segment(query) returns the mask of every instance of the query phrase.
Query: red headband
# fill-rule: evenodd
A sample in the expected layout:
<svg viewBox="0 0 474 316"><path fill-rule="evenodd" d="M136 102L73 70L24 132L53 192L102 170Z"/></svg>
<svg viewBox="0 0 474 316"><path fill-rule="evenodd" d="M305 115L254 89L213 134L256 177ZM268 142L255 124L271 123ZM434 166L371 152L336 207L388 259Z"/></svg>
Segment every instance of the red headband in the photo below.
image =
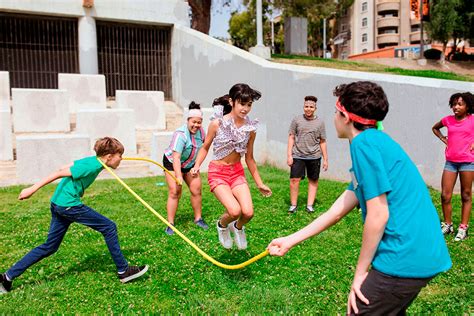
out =
<svg viewBox="0 0 474 316"><path fill-rule="evenodd" d="M355 114L348 112L345 108L339 101L339 98L336 102L336 107L339 111L347 114L352 121L365 125L371 125L376 126L377 124L377 120L363 118Z"/></svg>

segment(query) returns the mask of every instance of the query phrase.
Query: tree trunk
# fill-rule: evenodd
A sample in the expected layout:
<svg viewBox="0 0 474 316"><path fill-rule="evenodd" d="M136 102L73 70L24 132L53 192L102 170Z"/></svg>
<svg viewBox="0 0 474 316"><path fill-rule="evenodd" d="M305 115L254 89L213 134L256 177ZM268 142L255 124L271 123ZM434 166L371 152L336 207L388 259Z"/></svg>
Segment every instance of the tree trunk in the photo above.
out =
<svg viewBox="0 0 474 316"><path fill-rule="evenodd" d="M211 0L188 0L188 4L189 4L192 10L191 27L196 30L206 34L210 33L209 32L210 27L211 9Z"/></svg>
<svg viewBox="0 0 474 316"><path fill-rule="evenodd" d="M444 64L445 62L445 53L447 46L447 42L443 42L443 46L442 50L443 50L440 56L439 64L440 62L440 64Z"/></svg>

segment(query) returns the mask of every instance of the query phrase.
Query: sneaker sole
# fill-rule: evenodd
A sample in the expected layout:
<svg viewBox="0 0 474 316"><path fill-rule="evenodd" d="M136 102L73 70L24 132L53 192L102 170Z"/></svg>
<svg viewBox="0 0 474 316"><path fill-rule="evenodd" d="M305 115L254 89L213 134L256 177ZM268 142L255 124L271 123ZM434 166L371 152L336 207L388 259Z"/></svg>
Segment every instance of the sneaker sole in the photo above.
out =
<svg viewBox="0 0 474 316"><path fill-rule="evenodd" d="M9 293L8 292L1 283L0 285L0 295L3 294Z"/></svg>
<svg viewBox="0 0 474 316"><path fill-rule="evenodd" d="M145 265L145 268L141 271L140 272L123 279L120 279L121 284L122 283L126 283L135 279L141 276L147 272L148 270L148 265Z"/></svg>

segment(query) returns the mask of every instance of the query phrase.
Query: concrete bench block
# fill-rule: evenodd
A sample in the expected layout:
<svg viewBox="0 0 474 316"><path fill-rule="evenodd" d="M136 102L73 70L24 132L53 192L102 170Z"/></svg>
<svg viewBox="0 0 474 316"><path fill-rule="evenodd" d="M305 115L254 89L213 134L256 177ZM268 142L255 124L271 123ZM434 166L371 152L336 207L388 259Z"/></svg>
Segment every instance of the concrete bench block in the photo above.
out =
<svg viewBox="0 0 474 316"><path fill-rule="evenodd" d="M41 134L39 135L24 135L16 137L17 163L17 176L20 183L32 183L37 182L56 170L74 161L94 154L91 150L90 140L88 135L72 134Z"/></svg>
<svg viewBox="0 0 474 316"><path fill-rule="evenodd" d="M112 109L94 110L91 109L87 110L78 110L76 117L76 129L78 133L90 135L91 145L92 147L98 138L108 136L117 138L124 146L126 155L133 155L137 154L137 149L135 125L135 112L131 109Z"/></svg>
<svg viewBox="0 0 474 316"><path fill-rule="evenodd" d="M103 75L66 74L58 74L58 88L61 89L67 90L69 95L69 110L71 113L75 113L79 110L86 109L106 109L106 91L105 76Z"/></svg>
<svg viewBox="0 0 474 316"><path fill-rule="evenodd" d="M173 132L169 132L157 132L153 133L151 143L151 155L150 159L154 160L161 164L162 164L163 158L164 153L170 144ZM201 172L207 172L209 163L212 157L212 145L207 156L202 165L200 169ZM163 175L164 173L162 169L155 165L151 164L150 168L153 173L157 175Z"/></svg>
<svg viewBox="0 0 474 316"><path fill-rule="evenodd" d="M67 99L67 90L41 89L20 89L12 88L13 110L13 124L15 132L70 132L70 123Z"/></svg>
<svg viewBox="0 0 474 316"><path fill-rule="evenodd" d="M151 129L166 130L166 112L164 104L164 93L160 91L139 91L117 90L116 93L116 101L115 106L118 108L127 108L135 110L136 122L136 128L141 130L146 129Z"/></svg>
<svg viewBox="0 0 474 316"><path fill-rule="evenodd" d="M10 109L10 90L9 77L9 73L5 71L0 71L0 110L5 110Z"/></svg>
<svg viewBox="0 0 474 316"><path fill-rule="evenodd" d="M12 132L12 128L11 119L10 109L6 110L0 109L0 160L13 160Z"/></svg>

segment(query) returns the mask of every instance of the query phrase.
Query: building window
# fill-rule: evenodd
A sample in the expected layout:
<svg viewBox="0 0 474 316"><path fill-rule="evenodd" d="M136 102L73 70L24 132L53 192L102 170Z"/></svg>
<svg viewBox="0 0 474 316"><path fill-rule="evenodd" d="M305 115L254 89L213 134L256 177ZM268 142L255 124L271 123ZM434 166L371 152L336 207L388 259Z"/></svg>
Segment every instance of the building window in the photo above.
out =
<svg viewBox="0 0 474 316"><path fill-rule="evenodd" d="M343 24L342 23L341 28L343 32L347 30L348 29L348 25L347 24Z"/></svg>
<svg viewBox="0 0 474 316"><path fill-rule="evenodd" d="M363 33L362 36L362 42L367 42L368 36L367 38L367 33Z"/></svg>
<svg viewBox="0 0 474 316"><path fill-rule="evenodd" d="M367 2L363 2L362 5L362 12L363 12L367 11L368 7L368 3Z"/></svg>
<svg viewBox="0 0 474 316"><path fill-rule="evenodd" d="M363 18L362 21L362 27L367 27L368 22L367 18Z"/></svg>
<svg viewBox="0 0 474 316"><path fill-rule="evenodd" d="M362 52L363 53L367 53L367 49L363 49Z"/></svg>

